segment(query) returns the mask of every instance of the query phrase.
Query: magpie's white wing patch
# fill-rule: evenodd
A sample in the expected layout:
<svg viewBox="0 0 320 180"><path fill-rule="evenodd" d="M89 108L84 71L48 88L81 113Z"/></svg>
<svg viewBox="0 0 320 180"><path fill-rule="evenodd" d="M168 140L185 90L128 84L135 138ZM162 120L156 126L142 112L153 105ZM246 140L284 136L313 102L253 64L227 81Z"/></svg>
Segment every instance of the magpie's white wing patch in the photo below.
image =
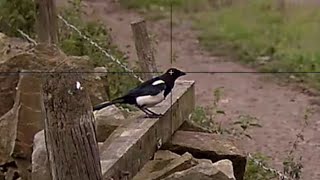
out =
<svg viewBox="0 0 320 180"><path fill-rule="evenodd" d="M164 90L162 91L158 94L153 96L151 95L140 96L136 98L136 101L139 106L151 107L161 102L165 99L164 94ZM156 80L155 82L157 82Z"/></svg>
<svg viewBox="0 0 320 180"><path fill-rule="evenodd" d="M154 86L157 85L166 83L162 80L157 80L153 82L152 85Z"/></svg>

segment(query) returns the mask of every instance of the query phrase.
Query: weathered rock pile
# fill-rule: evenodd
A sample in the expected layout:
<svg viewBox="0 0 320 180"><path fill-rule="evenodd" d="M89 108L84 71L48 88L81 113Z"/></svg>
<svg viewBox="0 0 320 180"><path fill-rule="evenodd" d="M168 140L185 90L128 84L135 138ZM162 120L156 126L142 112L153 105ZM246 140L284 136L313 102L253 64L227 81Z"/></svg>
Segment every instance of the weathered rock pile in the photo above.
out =
<svg viewBox="0 0 320 180"><path fill-rule="evenodd" d="M51 71L58 68L68 70L106 72L105 68L94 68L93 63L86 57L71 57L67 56L57 48L41 45L34 47L20 40L9 38L0 33L0 157L0 180L13 180L18 179L27 180L31 179L38 180L51 180L43 127L44 118L41 107L42 97L41 93L42 75L39 71ZM143 164L130 175L135 180L243 180L246 163L246 157L243 152L238 149L231 138L208 133L203 129L194 125L190 121L186 121L174 134L169 142L165 144L155 153L153 158L134 176ZM112 139L115 129L130 122L116 106L110 106L94 113L98 142L104 142L102 146L107 146ZM108 83L104 73L93 73L85 76L86 86L93 105L105 100L107 96ZM34 73L19 73L29 70ZM106 169L106 165L102 163L102 169ZM132 157L136 156L135 152L131 153ZM145 160L150 160L149 155Z"/></svg>
<svg viewBox="0 0 320 180"><path fill-rule="evenodd" d="M153 159L148 162L133 178L133 180L242 180L244 174L246 163L246 157L235 147L231 141L212 134L198 132L184 131L177 131L170 142L163 147L171 150L158 150L154 155ZM32 159L32 178L35 179L50 180L46 147L45 149L44 135L43 131L41 131L35 135L34 148ZM206 141L207 145L199 145ZM184 135L185 139L179 139ZM113 111L115 110L108 110L109 113ZM222 145L221 142L225 142Z"/></svg>
<svg viewBox="0 0 320 180"><path fill-rule="evenodd" d="M106 72L105 68L94 68L92 61L85 57L71 57L66 55L57 48L52 46L38 45L34 47L31 45L18 39L8 37L0 33L0 138L0 180L2 175L11 180L15 176L25 179L30 179L31 175L31 155L33 151L33 139L35 134L43 129L43 125L44 119L41 110L41 82L43 74L38 72L47 72L55 69L68 70L87 71ZM91 73L84 77L91 100L92 104L96 104L106 100L107 96L106 91L108 84L105 77L107 73ZM25 73L31 71L35 73Z"/></svg>
<svg viewBox="0 0 320 180"><path fill-rule="evenodd" d="M240 150L236 146L234 141L232 137L225 136L214 134L201 132L185 131L180 130L176 132L169 143L165 144L163 148L181 154L187 152L191 153L194 157L203 159L208 159L212 161L212 162L216 162L222 160L227 159L231 161L233 165L233 171L237 180L242 180L244 175L246 164L246 155Z"/></svg>
<svg viewBox="0 0 320 180"><path fill-rule="evenodd" d="M193 157L190 153L186 152L181 156L170 151L166 150L161 150L156 153L154 159L147 163L143 168L132 180L140 180L144 179L157 180L194 180L235 180L232 166L232 162L229 160L223 160L213 163L209 160L205 159L197 159Z"/></svg>
<svg viewBox="0 0 320 180"><path fill-rule="evenodd" d="M170 142L164 145L162 150L157 151L153 159L149 161L137 175L132 179L135 180L182 180L242 180L244 175L246 163L246 158L244 154L234 146L231 139L207 133L192 131L177 131Z"/></svg>

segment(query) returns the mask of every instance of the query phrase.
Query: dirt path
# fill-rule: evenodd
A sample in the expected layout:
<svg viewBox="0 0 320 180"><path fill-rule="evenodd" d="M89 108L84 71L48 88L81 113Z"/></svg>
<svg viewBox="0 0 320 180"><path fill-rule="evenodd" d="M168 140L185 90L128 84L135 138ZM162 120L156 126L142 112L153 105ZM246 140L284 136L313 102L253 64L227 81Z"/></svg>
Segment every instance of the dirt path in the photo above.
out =
<svg viewBox="0 0 320 180"><path fill-rule="evenodd" d="M287 150L289 149L288 143L294 140L303 123L304 112L310 104L310 99L318 98L306 95L293 88L281 86L265 78L259 74L191 74L184 78L196 80L196 99L198 105L207 105L211 103L214 89L219 87L223 87L224 99L228 99L229 103L221 103L222 109L226 111L227 115L221 120L226 121L235 120L238 115L248 114L257 117L263 128L256 128L250 132L254 140L242 140L240 143L247 152L261 152L272 157L272 164L274 167L281 168L282 162ZM211 56L206 52L200 49L196 36L197 34L190 29L190 22L181 22L173 28L174 40L173 48L178 57L173 66L189 71L255 71L232 62L228 62L218 57ZM112 34L114 41L123 51L127 52L131 59L137 59L134 47L130 25L130 22L137 19L139 15L121 8L111 0L88 0L86 3L90 9L92 18L98 18L112 28ZM315 107L317 110L309 120L309 124L305 132L305 142L299 145L299 153L303 155L303 179L309 180L314 179L320 179L320 120L319 107ZM148 22L148 31L156 35L158 41L156 59L159 67L164 70L170 67L169 54L170 50L169 27L169 20L162 20L155 22Z"/></svg>

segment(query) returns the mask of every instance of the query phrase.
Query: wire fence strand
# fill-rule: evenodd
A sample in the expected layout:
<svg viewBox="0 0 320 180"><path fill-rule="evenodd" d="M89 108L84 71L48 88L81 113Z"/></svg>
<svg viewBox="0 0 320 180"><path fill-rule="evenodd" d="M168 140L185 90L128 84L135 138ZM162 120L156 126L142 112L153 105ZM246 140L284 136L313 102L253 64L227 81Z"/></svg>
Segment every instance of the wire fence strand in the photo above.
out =
<svg viewBox="0 0 320 180"><path fill-rule="evenodd" d="M119 65L125 70L128 72L131 72L133 76L141 82L143 82L143 81L134 71L130 69L119 60L112 55L110 54L95 42L83 33L76 27L63 18L61 15L58 15L58 17L65 25L73 30L78 33L78 35L82 37L82 38L86 40L93 46L100 50L105 56L109 58L113 61Z"/></svg>
<svg viewBox="0 0 320 180"><path fill-rule="evenodd" d="M35 45L37 45L37 42L28 35L21 30L19 29L16 30L22 35L22 36Z"/></svg>
<svg viewBox="0 0 320 180"><path fill-rule="evenodd" d="M259 160L254 158L252 154L248 153L248 158L253 161L253 163L259 167L260 167L264 170L272 173L276 175L278 175L276 176L280 179L278 180L293 180L293 179L287 176L283 173L282 172L272 168L268 167L267 167Z"/></svg>

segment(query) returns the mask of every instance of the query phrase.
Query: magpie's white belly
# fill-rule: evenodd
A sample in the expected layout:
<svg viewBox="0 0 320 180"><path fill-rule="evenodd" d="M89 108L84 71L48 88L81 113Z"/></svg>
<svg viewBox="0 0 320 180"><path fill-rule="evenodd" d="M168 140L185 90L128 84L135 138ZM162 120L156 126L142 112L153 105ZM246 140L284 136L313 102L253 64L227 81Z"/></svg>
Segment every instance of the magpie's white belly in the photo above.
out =
<svg viewBox="0 0 320 180"><path fill-rule="evenodd" d="M162 92L154 96L149 95L137 97L136 100L136 101L139 106L151 107L161 102L165 99L164 95L164 91L162 91Z"/></svg>

